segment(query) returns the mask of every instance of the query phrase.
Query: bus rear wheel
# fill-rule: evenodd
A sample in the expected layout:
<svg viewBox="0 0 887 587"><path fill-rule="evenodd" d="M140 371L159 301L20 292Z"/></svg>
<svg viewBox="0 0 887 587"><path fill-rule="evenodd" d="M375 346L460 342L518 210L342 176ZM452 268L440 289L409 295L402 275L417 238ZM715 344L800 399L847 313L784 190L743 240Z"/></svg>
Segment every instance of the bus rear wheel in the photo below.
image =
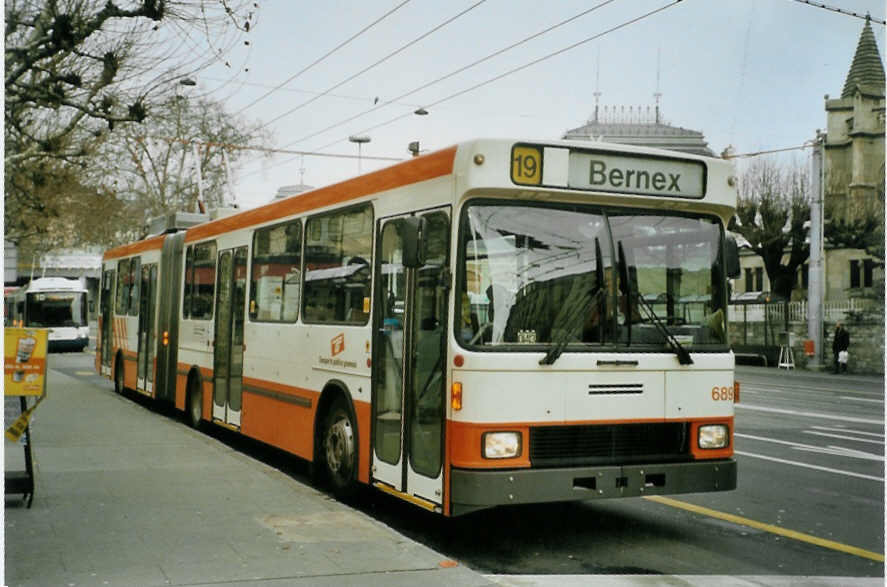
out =
<svg viewBox="0 0 887 587"><path fill-rule="evenodd" d="M338 497L347 497L353 494L356 489L355 475L357 460L356 434L353 418L346 402L342 398L338 398L333 403L324 422L322 441L322 455L326 475L332 487L333 493Z"/></svg>
<svg viewBox="0 0 887 587"><path fill-rule="evenodd" d="M202 419L202 392L200 384L197 379L192 377L189 381L188 392L187 419L189 426L195 429L199 429Z"/></svg>
<svg viewBox="0 0 887 587"><path fill-rule="evenodd" d="M114 375L114 391L118 394L122 394L124 390L124 373L122 361L120 357L118 356L115 362Z"/></svg>

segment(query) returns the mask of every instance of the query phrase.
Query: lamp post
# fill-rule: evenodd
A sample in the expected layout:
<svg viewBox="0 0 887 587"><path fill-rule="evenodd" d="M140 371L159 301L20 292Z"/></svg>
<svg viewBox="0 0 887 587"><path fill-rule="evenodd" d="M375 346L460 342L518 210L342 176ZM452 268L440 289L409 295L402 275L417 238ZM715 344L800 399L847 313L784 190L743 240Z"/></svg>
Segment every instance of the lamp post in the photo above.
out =
<svg viewBox="0 0 887 587"><path fill-rule="evenodd" d="M349 141L358 145L358 176L362 173L361 169L361 165L362 145L371 141L371 137L364 135L353 135L348 138Z"/></svg>
<svg viewBox="0 0 887 587"><path fill-rule="evenodd" d="M409 142L408 147L408 151L415 157L419 156L420 152L420 140ZM414 114L418 116L426 116L430 113L426 110L422 106L414 111Z"/></svg>

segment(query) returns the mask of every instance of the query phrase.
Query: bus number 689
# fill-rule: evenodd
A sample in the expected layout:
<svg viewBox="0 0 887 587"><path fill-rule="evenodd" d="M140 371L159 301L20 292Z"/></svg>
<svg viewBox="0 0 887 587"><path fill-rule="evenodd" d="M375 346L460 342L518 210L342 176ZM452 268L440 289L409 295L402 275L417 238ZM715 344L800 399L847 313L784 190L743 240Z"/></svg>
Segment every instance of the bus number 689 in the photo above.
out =
<svg viewBox="0 0 887 587"><path fill-rule="evenodd" d="M713 401L733 401L734 397L734 392L733 387L728 387L724 386L720 387L716 386L712 388L711 395Z"/></svg>

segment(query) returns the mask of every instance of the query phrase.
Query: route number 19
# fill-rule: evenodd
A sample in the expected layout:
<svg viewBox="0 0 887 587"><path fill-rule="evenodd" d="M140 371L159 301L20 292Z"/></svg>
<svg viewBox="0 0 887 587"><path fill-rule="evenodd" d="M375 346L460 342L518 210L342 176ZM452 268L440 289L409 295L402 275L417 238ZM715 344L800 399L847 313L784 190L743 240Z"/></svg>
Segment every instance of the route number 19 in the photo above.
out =
<svg viewBox="0 0 887 587"><path fill-rule="evenodd" d="M512 156L511 179L515 184L526 185L540 185L542 177L542 158L540 149L532 147L517 146L512 149Z"/></svg>

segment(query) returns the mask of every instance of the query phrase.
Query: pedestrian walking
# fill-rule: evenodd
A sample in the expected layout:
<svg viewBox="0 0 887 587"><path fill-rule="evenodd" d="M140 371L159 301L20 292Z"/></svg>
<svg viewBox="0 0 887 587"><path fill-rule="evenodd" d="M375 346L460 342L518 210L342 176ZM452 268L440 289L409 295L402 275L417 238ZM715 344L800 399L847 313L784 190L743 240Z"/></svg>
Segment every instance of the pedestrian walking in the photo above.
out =
<svg viewBox="0 0 887 587"><path fill-rule="evenodd" d="M844 327L843 323L839 321L836 325L834 333L832 346L834 357L834 373L847 372L847 365L849 358L849 346L850 338L849 333Z"/></svg>

